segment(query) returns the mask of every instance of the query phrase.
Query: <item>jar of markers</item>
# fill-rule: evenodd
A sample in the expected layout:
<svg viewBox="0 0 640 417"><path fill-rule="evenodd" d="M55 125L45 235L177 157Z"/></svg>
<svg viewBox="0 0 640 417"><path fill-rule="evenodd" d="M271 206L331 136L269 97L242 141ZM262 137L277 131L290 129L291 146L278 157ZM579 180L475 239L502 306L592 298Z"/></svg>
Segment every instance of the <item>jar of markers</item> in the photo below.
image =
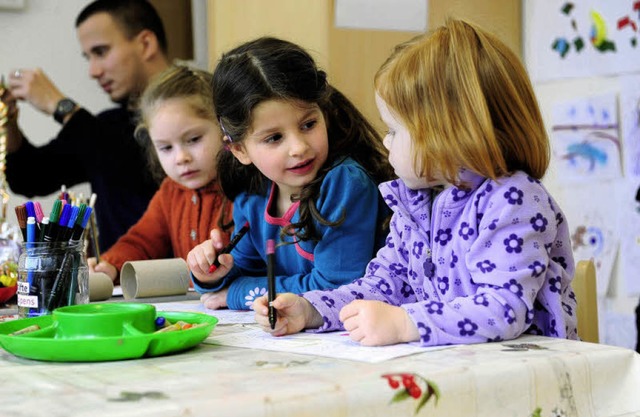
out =
<svg viewBox="0 0 640 417"><path fill-rule="evenodd" d="M89 302L89 272L83 242L62 242L29 242L23 244L18 266L18 314L20 318L32 317L49 314L55 309L59 307L77 304L85 304Z"/></svg>

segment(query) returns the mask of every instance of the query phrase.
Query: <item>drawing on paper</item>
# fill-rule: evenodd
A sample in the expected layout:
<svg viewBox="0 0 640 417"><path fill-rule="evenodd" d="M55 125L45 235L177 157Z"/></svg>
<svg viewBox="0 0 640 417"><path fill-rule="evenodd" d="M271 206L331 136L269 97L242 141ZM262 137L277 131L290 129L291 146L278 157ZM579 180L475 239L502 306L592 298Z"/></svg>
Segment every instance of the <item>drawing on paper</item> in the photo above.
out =
<svg viewBox="0 0 640 417"><path fill-rule="evenodd" d="M574 231L572 235L572 244L574 251L578 250L587 252L595 258L601 256L604 248L604 233L600 228L596 227L580 225Z"/></svg>
<svg viewBox="0 0 640 417"><path fill-rule="evenodd" d="M571 228L571 238L575 261L593 259L596 267L597 285L597 292L602 295L606 292L609 284L610 276L615 258L617 245L614 238L613 229L603 226L606 224L599 216L592 214L585 215L577 225Z"/></svg>
<svg viewBox="0 0 640 417"><path fill-rule="evenodd" d="M561 58L565 58L573 46L575 52L580 53L583 49L585 45L583 37L580 33L576 19L572 16L574 9L574 3L566 2L561 9L561 13L568 17L573 33L573 40L569 41L566 37L559 37L554 40L551 46L553 50L557 51ZM595 10L590 10L589 15L590 20L589 35L590 42L596 50L603 53L609 51L616 52L615 42L608 38L608 25L601 13ZM636 28L636 24L628 15L618 21L625 24L618 23L619 30L625 26L632 25ZM635 48L635 41L633 45Z"/></svg>
<svg viewBox="0 0 640 417"><path fill-rule="evenodd" d="M598 295L603 296L607 292L614 264L619 251L620 243L624 228L620 228L616 213L612 211L611 207L622 207L622 202L617 200L619 190L611 182L603 181L594 181L587 184L577 184L571 188L571 198L563 200L562 206L568 223L575 263L576 261L593 259L596 267L597 287Z"/></svg>
<svg viewBox="0 0 640 417"><path fill-rule="evenodd" d="M622 190L618 204L621 227L619 233L621 241L618 265L619 269L619 274L624 284L622 286L625 290L627 296L637 297L640 293L640 281L638 278L638 272L640 269L640 182L637 178L626 180L622 185Z"/></svg>
<svg viewBox="0 0 640 417"><path fill-rule="evenodd" d="M640 97L636 97L630 109L629 108L631 126L628 134L629 136L625 138L625 151L630 154L626 159L628 166L627 173L633 176L640 176Z"/></svg>
<svg viewBox="0 0 640 417"><path fill-rule="evenodd" d="M634 75L620 78L620 110L622 126L622 136L624 163L624 170L625 176L634 177L640 177L640 76Z"/></svg>
<svg viewBox="0 0 640 417"><path fill-rule="evenodd" d="M616 98L614 94L604 96L573 100L557 104L554 108L554 122L552 128L553 135L552 140L553 156L559 171L558 180L561 182L578 181L582 182L595 179L608 179L621 177L621 165L620 161L621 153L616 110Z"/></svg>
<svg viewBox="0 0 640 417"><path fill-rule="evenodd" d="M579 2L562 0L538 0L524 3L525 11L525 50L527 66L534 80L545 80L564 77L587 76L633 72L640 69L640 47L638 47L638 36L640 32L640 0L583 0Z"/></svg>

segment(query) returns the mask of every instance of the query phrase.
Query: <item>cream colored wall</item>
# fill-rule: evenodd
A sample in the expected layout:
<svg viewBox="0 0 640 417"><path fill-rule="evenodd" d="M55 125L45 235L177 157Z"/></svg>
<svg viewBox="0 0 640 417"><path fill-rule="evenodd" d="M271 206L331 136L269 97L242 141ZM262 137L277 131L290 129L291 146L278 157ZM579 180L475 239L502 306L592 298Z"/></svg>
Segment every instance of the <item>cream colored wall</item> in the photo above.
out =
<svg viewBox="0 0 640 417"><path fill-rule="evenodd" d="M281 37L299 44L309 50L321 67L327 70L330 82L350 98L381 132L382 126L374 103L373 80L374 74L390 53L394 46L419 34L415 32L338 29L333 25L334 0L208 0L208 21L210 69L212 69L222 53L244 41L260 36L267 35ZM439 25L449 16L468 19L498 34L517 52L521 55L521 2L512 0L429 0L428 28Z"/></svg>
<svg viewBox="0 0 640 417"><path fill-rule="evenodd" d="M209 59L210 68L214 67L222 53L244 42L260 36L273 36L286 39L304 46L313 56L322 67L326 67L328 63L329 51L327 29L331 23L330 15L329 0L209 0L208 5Z"/></svg>

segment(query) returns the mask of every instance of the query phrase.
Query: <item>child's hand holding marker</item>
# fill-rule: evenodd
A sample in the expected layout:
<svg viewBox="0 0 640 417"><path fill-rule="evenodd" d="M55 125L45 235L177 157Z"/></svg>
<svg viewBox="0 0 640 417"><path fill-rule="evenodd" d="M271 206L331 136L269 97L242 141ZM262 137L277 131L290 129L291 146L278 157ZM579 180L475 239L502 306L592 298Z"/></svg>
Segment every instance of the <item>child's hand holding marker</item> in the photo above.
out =
<svg viewBox="0 0 640 417"><path fill-rule="evenodd" d="M210 239L206 240L195 247L187 254L187 263L195 278L206 283L213 283L223 277L226 273L233 265L233 256L226 254L221 254L224 247L221 230L215 229L210 232ZM209 272L215 260L219 261L215 271Z"/></svg>
<svg viewBox="0 0 640 417"><path fill-rule="evenodd" d="M209 287L213 289L221 278L224 277L233 266L234 262L233 257L229 254L242 238L248 231L250 227L248 222L245 222L228 244L224 247L221 230L216 229L212 230L210 235L211 239L204 242L190 251L187 257L187 263L194 278L201 287ZM209 292L202 295L201 301L206 308L213 309L217 309L227 307L227 287L213 292Z"/></svg>
<svg viewBox="0 0 640 417"><path fill-rule="evenodd" d="M206 286L208 284L213 284L225 275L233 266L233 258L229 253L246 233L249 229L249 224L247 221L233 238L228 245L224 246L223 235L219 229L212 230L210 234L210 239L200 244L190 251L187 257L187 263L195 278Z"/></svg>
<svg viewBox="0 0 640 417"><path fill-rule="evenodd" d="M270 333L275 336L281 336L299 332L304 329L309 328L318 328L323 325L323 319L315 308L305 299L292 293L281 293L270 303L277 311L275 326L272 327L271 321L269 315L269 306L270 304L268 294L258 298L253 302L252 308L255 312L255 317L257 324L261 326L263 330Z"/></svg>

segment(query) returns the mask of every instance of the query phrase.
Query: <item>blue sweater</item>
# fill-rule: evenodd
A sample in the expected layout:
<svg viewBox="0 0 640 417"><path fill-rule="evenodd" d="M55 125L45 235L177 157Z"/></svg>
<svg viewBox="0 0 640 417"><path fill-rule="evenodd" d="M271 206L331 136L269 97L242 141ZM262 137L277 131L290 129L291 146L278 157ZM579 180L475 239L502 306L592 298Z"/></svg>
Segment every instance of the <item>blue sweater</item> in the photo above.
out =
<svg viewBox="0 0 640 417"><path fill-rule="evenodd" d="M315 289L335 288L362 276L368 263L384 242L384 236L376 236L376 231L388 212L375 183L361 166L350 158L329 171L322 184L316 205L321 215L329 221L336 221L345 213L345 220L340 226L330 227L315 222L315 228L321 240L284 244L280 240L280 232L283 227L299 220L299 203L294 203L283 217L276 218L268 214L268 208L275 204L273 183L267 196L243 193L234 200L234 220L237 231L247 220L251 226L249 231L231 252L234 258L234 268L213 288L203 288L194 279L194 288L199 292L218 291L228 286L227 304L230 309L250 309L254 300L267 292L266 264L266 241L271 238L282 245L276 247L275 258L276 291L299 293Z"/></svg>

